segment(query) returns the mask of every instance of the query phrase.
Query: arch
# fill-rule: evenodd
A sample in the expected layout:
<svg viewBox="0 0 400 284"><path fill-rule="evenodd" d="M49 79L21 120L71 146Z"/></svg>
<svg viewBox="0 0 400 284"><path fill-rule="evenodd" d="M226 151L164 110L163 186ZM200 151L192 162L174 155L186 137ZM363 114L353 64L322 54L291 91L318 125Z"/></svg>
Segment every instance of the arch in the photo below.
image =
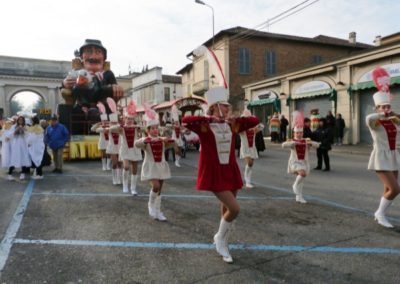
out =
<svg viewBox="0 0 400 284"><path fill-rule="evenodd" d="M21 90L13 93L10 97L8 102L9 106L10 115L14 115L20 111L31 112L35 112L46 107L46 102L44 98L40 93L26 89L25 90Z"/></svg>

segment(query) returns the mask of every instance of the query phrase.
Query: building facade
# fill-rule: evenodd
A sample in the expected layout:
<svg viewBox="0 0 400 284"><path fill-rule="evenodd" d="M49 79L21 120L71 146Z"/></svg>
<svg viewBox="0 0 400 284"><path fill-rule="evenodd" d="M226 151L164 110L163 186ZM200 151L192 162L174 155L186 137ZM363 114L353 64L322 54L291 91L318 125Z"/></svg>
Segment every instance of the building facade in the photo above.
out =
<svg viewBox="0 0 400 284"><path fill-rule="evenodd" d="M371 143L371 137L365 122L366 115L375 111L372 95L377 91L372 81L372 70L379 66L386 68L391 75L391 90L393 97L392 108L396 113L400 108L400 38L396 34L375 40L377 46L343 58L311 67L273 77L243 86L246 94L246 98L249 102L248 106L262 121L266 121L266 114L264 110L274 103L281 105L281 113L291 120L290 114L295 110L304 111L305 116L310 116L310 109L318 109L321 116L325 117L330 110L334 115L340 113L344 119L346 124L344 142L348 144Z"/></svg>
<svg viewBox="0 0 400 284"><path fill-rule="evenodd" d="M354 33L346 40L319 35L313 38L300 37L256 31L240 27L220 31L214 38L214 47L212 38L203 44L208 47L212 47L222 66L230 91L230 100L235 112L243 108L245 93L242 86L255 81L274 77L288 71L315 65L348 55L372 47L368 45L356 42ZM187 95L193 94L202 96L211 86L221 84L216 79L216 72L203 57L195 57L192 52L186 56L193 61L176 73L182 75L182 86Z"/></svg>

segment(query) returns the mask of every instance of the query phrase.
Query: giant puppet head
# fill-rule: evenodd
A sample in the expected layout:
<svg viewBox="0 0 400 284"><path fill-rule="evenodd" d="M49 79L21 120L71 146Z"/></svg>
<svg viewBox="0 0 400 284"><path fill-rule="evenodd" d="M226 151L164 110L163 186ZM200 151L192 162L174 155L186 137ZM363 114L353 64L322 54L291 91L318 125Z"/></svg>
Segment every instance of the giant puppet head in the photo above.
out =
<svg viewBox="0 0 400 284"><path fill-rule="evenodd" d="M107 50L102 44L100 40L90 39L86 39L84 43L79 50L79 54L83 64L84 69L93 73L99 72L103 71L105 61L107 57Z"/></svg>

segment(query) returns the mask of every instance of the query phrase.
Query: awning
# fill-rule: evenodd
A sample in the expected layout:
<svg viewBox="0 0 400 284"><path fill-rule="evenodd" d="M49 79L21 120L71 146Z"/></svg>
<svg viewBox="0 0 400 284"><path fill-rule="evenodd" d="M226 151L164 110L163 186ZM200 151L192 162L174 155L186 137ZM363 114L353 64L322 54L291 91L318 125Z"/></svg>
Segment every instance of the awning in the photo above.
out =
<svg viewBox="0 0 400 284"><path fill-rule="evenodd" d="M159 104L152 108L155 110L158 110L168 108L170 108L175 104L176 100L171 100L173 101L166 101Z"/></svg>
<svg viewBox="0 0 400 284"><path fill-rule="evenodd" d="M367 89L376 88L374 82L372 81L365 81L367 82L363 82L355 84L351 86L351 90L354 91ZM391 80L391 85L400 84L400 76L396 76L398 77L392 77Z"/></svg>
<svg viewBox="0 0 400 284"><path fill-rule="evenodd" d="M312 92L308 92L297 94L293 94L291 97L292 100L304 98L309 98L326 95L330 95L332 93L333 89L329 88L329 89L320 90Z"/></svg>
<svg viewBox="0 0 400 284"><path fill-rule="evenodd" d="M251 101L248 105L248 107L252 107L261 105L270 104L275 103L273 102L277 99L275 98L267 98L269 99L264 99Z"/></svg>

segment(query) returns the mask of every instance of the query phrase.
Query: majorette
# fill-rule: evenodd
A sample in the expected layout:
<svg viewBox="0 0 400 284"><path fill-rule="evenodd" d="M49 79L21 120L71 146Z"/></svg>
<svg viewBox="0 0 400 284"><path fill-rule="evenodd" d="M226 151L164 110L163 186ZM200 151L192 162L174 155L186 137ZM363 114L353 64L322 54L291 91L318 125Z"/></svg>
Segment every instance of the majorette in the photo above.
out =
<svg viewBox="0 0 400 284"><path fill-rule="evenodd" d="M177 167L181 167L180 162L180 161L182 154L182 150L184 143L182 137L183 133L182 128L179 121L179 111L176 105L173 105L171 111L172 118L173 122L172 127L172 134L171 136L174 140L175 138L176 148L175 150L176 154L175 164Z"/></svg>
<svg viewBox="0 0 400 284"><path fill-rule="evenodd" d="M204 117L196 116L187 116L182 118L183 126L194 132L199 136L201 147L198 170L197 189L202 190L212 191L221 202L223 215L222 213L219 229L217 233L214 237L217 252L222 256L225 262L232 263L233 261L228 248L228 235L233 221L237 216L239 212L239 206L236 199L237 190L242 188L243 184L240 171L236 161L234 150L235 136L240 132L244 131L257 125L260 121L255 117L247 117L233 118L229 117L229 109L230 105L228 101L229 92L220 63L212 50L204 46L202 46L194 51L195 56L206 56L210 66L220 71L218 74L219 82L224 86L213 87L205 93L205 97L208 104L208 115Z"/></svg>
<svg viewBox="0 0 400 284"><path fill-rule="evenodd" d="M151 185L148 206L149 214L151 218L161 221L166 221L166 218L161 210L161 192L164 180L169 179L171 175L169 166L164 157L164 150L166 146L174 146L174 140L159 136L159 121L157 113L147 105L144 105L145 113L145 117L144 115L147 136L139 139L135 142L135 146L144 150L145 154L144 160L142 164L141 179L143 181L149 181Z"/></svg>
<svg viewBox="0 0 400 284"><path fill-rule="evenodd" d="M313 147L317 148L321 143L315 142L308 138L306 139L303 138L304 116L302 112L297 111L293 112L294 135L293 140L289 140L283 143L282 148L291 148L291 153L289 158L287 172L293 174L297 175L295 181L292 187L294 192L296 196L296 202L305 203L307 202L303 197L303 186L304 178L308 175L310 171L310 167L308 157L309 147Z"/></svg>
<svg viewBox="0 0 400 284"><path fill-rule="evenodd" d="M107 146L109 141L109 134L108 130L106 131L109 127L108 115L107 115L105 106L102 103L98 102L97 106L101 114L100 115L101 122L99 122L95 124L91 127L91 131L94 132L99 133L98 148L99 149L101 153L102 169L103 171L110 170L111 168L111 161L110 157L106 153Z"/></svg>
<svg viewBox="0 0 400 284"><path fill-rule="evenodd" d="M397 147L396 139L400 123L399 115L393 112L391 108L391 104L392 96L389 91L390 81L390 77L388 73L385 69L378 67L372 73L373 80L378 90L373 96L376 109L376 113L370 114L366 117L366 123L369 128L373 141L373 149L371 153L368 165L368 169L376 172L384 187L384 191L380 201L380 205L374 215L378 223L383 226L389 228L393 228L393 225L386 219L386 211L400 191L400 186L397 180L397 174L400 168L400 156Z"/></svg>
<svg viewBox="0 0 400 284"><path fill-rule="evenodd" d="M114 125L110 127L110 133L118 133L120 137L121 144L119 152L119 159L123 161L123 182L122 180L123 188L123 192L126 193L128 192L129 184L129 178L130 176L131 183L130 190L132 195L136 195L138 194L136 189L137 185L137 162L142 160L141 150L134 145L135 141L141 137L140 128L135 122L136 110L136 104L131 100L127 107L127 110L125 114L125 121L124 125Z"/></svg>
<svg viewBox="0 0 400 284"><path fill-rule="evenodd" d="M258 159L258 155L255 140L256 134L264 129L264 125L260 124L255 127L245 130L247 131L240 132L241 145L240 148L240 158L245 159L246 163L244 174L245 186L248 188L252 188L254 187L251 182L252 174L252 170L254 159ZM242 116L247 117L251 116L251 112L246 108L243 112Z"/></svg>

